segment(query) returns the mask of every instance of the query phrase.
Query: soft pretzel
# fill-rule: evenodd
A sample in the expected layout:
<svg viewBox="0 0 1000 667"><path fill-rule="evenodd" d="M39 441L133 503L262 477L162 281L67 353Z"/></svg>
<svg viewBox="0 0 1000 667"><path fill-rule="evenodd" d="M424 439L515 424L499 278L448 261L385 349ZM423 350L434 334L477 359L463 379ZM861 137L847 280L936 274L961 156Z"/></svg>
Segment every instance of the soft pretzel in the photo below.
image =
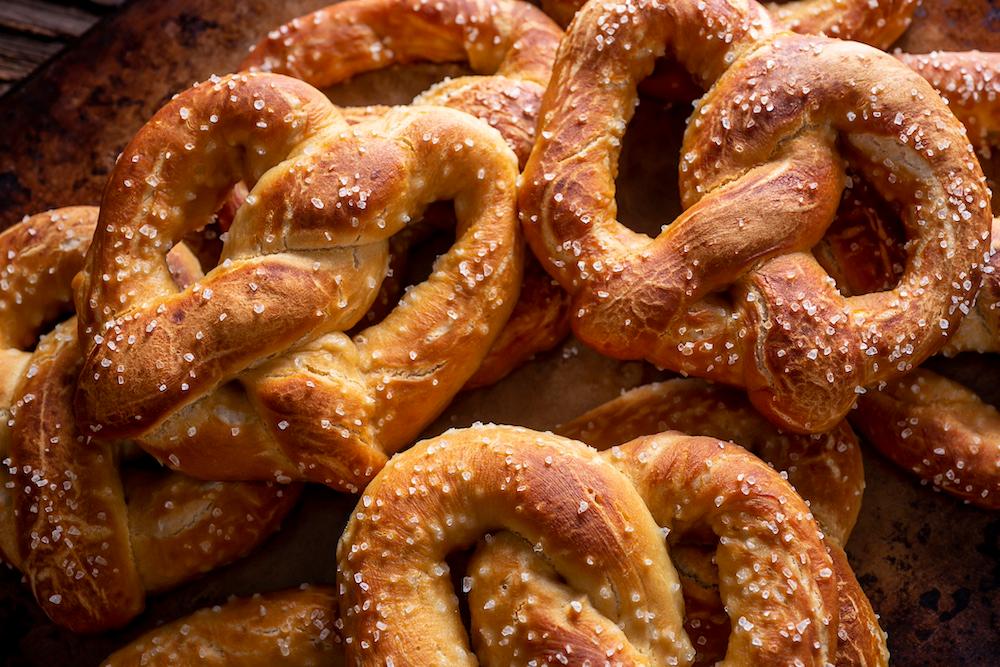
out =
<svg viewBox="0 0 1000 667"><path fill-rule="evenodd" d="M713 532L720 538L718 557L721 590L738 628L730 637L727 659L738 664L821 664L834 658L838 615L832 563L806 505L777 473L742 449L713 439L668 434L638 440L600 455L572 440L512 427L483 427L447 432L396 457L365 490L338 548L343 633L349 663L474 664L451 590L445 556L492 530L509 530L527 541L581 597L550 609L529 609L549 594L521 601L520 612L491 634L504 639L478 654L489 664L506 664L559 658L552 652L573 653L574 659L687 665L695 656L683 628L679 587L656 524L669 533ZM472 605L474 627L478 613L487 620L504 600L490 599ZM541 628L523 624L537 612ZM608 620L598 626L589 622L596 613Z"/></svg>
<svg viewBox="0 0 1000 667"><path fill-rule="evenodd" d="M39 339L33 352L26 352L41 328L70 304L70 278L80 267L97 219L97 208L73 207L37 215L0 234L0 251L7 260L0 298L0 334L6 359L20 358L19 369L6 368L14 379L3 398L4 414L0 445L10 477L10 494L0 504L3 550L7 559L24 573L41 607L57 623L79 632L97 631L124 624L142 610L146 592L164 590L243 555L272 533L296 501L299 487L280 488L270 484L201 482L173 473L131 473L119 479L120 445L86 439L76 428L71 402L80 363L75 321L70 319ZM197 261L180 245L170 255L172 273L182 283L197 277Z"/></svg>
<svg viewBox="0 0 1000 667"><path fill-rule="evenodd" d="M574 297L574 330L580 339L611 357L647 359L660 366L746 387L757 409L794 432L821 432L841 421L863 387L903 374L937 351L956 328L975 291L988 234L989 198L982 173L960 125L927 82L891 57L861 44L787 34L767 38L767 18L751 7L743 13L724 3L700 13L695 2L641 3L615 23L598 2L586 6L564 41L542 109L539 138L523 176L519 207L530 244L547 269ZM614 176L621 136L633 108L636 86L667 42L695 76L708 83L726 71L695 109L682 149L681 196L687 210L655 239L631 232L615 221ZM898 286L886 292L844 299L809 252L832 221L843 185L843 165L837 145L849 147L856 167L866 172L887 161L893 166L893 184L884 191L901 203L910 244L906 269Z"/></svg>
<svg viewBox="0 0 1000 667"><path fill-rule="evenodd" d="M236 665L270 667L276 665L287 665L297 667L338 667L343 664L343 650L336 627L337 611L337 597L333 588L320 586L303 588L231 600L223 605L207 608L151 631L110 656L102 663L103 667L150 667L194 664L228 666Z"/></svg>
<svg viewBox="0 0 1000 667"><path fill-rule="evenodd" d="M827 434L808 436L783 433L754 411L743 394L735 390L693 379L676 379L635 388L559 427L559 434L584 441L602 450L645 435L671 430L733 441L751 451L783 474L808 504L822 530L838 579L838 593L842 611L836 664L884 664L888 656L884 638L873 609L855 579L842 549L857 518L864 486L863 468L857 439L845 422ZM696 645L699 663L713 664L722 658L730 631L729 622L719 600L717 578L711 564L712 550L702 545L673 541L671 554L681 576L687 607L686 628Z"/></svg>
<svg viewBox="0 0 1000 667"><path fill-rule="evenodd" d="M851 415L851 423L885 455L903 468L911 471L933 486L976 505L990 509L1000 509L1000 413L965 387L925 369L919 369L910 375L889 383L885 388L868 393L859 400L857 409Z"/></svg>
<svg viewBox="0 0 1000 667"><path fill-rule="evenodd" d="M478 74L442 82L414 99L414 105L437 104L468 112L498 129L523 166L533 145L538 106L548 80L562 31L537 8L519 0L350 0L315 11L282 25L253 47L240 69L288 74L321 88L338 84L359 73L417 61L445 62L464 61ZM528 258L520 300L477 372L468 382L470 388L494 383L535 354L552 348L569 334L568 295ZM384 281L375 306L366 316L366 324L377 322L398 298L403 285L400 279L414 234L396 234L391 245L393 277ZM358 109L360 119L382 111Z"/></svg>
<svg viewBox="0 0 1000 667"><path fill-rule="evenodd" d="M771 3L766 4L776 28L804 34L822 35L866 43L881 49L886 49L902 35L910 24L914 10L919 4L918 0L816 0L792 0L791 2ZM587 0L542 0L542 5L546 12L564 27L568 25L575 14L585 4Z"/></svg>
<svg viewBox="0 0 1000 667"><path fill-rule="evenodd" d="M144 448L175 469L212 479L308 479L352 492L364 486L390 453L409 443L473 374L517 301L522 255L515 216L516 159L496 131L463 113L438 107L400 108L351 127L320 92L300 81L273 74L242 74L210 81L180 94L139 131L112 172L77 296L85 361L77 392L77 413L85 427L106 437L134 436ZM387 239L437 199L453 199L459 223L455 245L437 261L429 280L413 288L386 319L350 338L344 334L368 308L386 271ZM220 265L191 287L179 291L164 271L164 250L188 230L200 227L239 179L252 187L230 230Z"/></svg>

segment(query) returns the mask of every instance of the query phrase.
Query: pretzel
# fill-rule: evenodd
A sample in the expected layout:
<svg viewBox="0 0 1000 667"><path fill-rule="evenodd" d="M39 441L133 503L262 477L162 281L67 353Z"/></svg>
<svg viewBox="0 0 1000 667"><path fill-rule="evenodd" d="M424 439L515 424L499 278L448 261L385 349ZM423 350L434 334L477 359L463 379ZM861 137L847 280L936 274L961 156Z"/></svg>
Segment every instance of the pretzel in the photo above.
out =
<svg viewBox="0 0 1000 667"><path fill-rule="evenodd" d="M366 664L473 664L443 559L450 551L468 546L487 531L504 530L518 534L560 574L570 589L584 593L566 606L540 607L548 596L543 586L532 586L541 596L520 601L518 623L497 628L490 620L511 607L501 598L470 603L480 656L488 665L551 661L572 651L574 661L640 661L652 664L689 664L694 654L681 623L683 613L678 584L656 524L676 534L709 529L721 538L718 555L721 585L730 615L741 620L730 638L728 659L754 664L788 664L797 659L814 665L832 660L837 642L836 584L830 560L806 505L778 474L740 448L712 439L669 434L641 439L600 455L572 440L512 427L491 426L450 432L420 444L393 459L364 492L337 550L347 662ZM484 648L483 627L493 627L492 636L505 638ZM522 626L537 615L542 627ZM594 628L595 613L607 620ZM474 594L478 586L475 576L469 583ZM736 581L752 571L751 580Z"/></svg>
<svg viewBox="0 0 1000 667"><path fill-rule="evenodd" d="M193 476L220 479L305 479L352 492L364 486L390 453L410 443L473 374L513 308L520 282L522 256L514 212L516 160L496 131L462 113L444 108L400 108L352 127L320 92L300 81L273 74L242 74L210 81L180 94L139 131L112 173L77 296L85 361L77 391L77 415L86 428L105 437L133 437L158 459ZM455 245L438 260L429 279L412 289L384 321L350 338L343 334L366 312L386 271L387 239L437 199L454 199L459 223ZM246 205L240 208L225 244L222 263L191 287L179 292L163 271L164 250L188 230L200 227L239 179L251 186Z"/></svg>
<svg viewBox="0 0 1000 667"><path fill-rule="evenodd" d="M676 379L635 388L557 428L560 435L581 440L602 450L642 436L672 430L737 442L782 473L806 502L824 533L824 540L834 562L841 608L837 664L885 664L888 655L883 634L871 605L855 579L842 550L859 513L864 485L864 473L857 439L846 422L819 437L782 433L752 409L745 397L739 391L693 379ZM673 541L671 554L680 574L687 607L686 629L697 645L698 663L713 664L722 658L731 628L718 596L717 578L711 563L712 551L701 545Z"/></svg>
<svg viewBox="0 0 1000 667"><path fill-rule="evenodd" d="M477 76L460 77L439 84L416 98L413 103L449 106L476 116L498 129L523 163L533 146L538 104L547 84L562 31L536 7L518 0L347 0L297 18L272 31L253 48L240 69L288 74L322 89L341 83L353 76L397 64L466 62Z"/></svg>
<svg viewBox="0 0 1000 667"><path fill-rule="evenodd" d="M780 30L790 30L801 34L822 35L865 43L885 50L900 37L911 23L913 12L919 4L918 0L877 0L873 3L869 0L794 0L790 2L766 4L776 28ZM585 4L587 0L542 0L542 5L546 13L553 17L559 25L566 27L575 15Z"/></svg>
<svg viewBox="0 0 1000 667"><path fill-rule="evenodd" d="M477 74L446 81L419 95L413 103L448 106L472 114L499 130L523 166L533 145L538 106L548 80L562 31L537 8L519 0L447 0L435 2L402 0L349 0L294 19L274 30L254 47L240 69L288 74L321 88L336 85L359 73L419 61L441 62L466 61ZM529 256L521 298L468 388L493 384L535 354L552 348L569 334L568 295L545 275ZM391 278L384 281L374 309L365 316L368 323L378 322L396 301L404 284ZM396 234L391 247L394 276L401 276L414 234ZM351 110L363 119L385 109Z"/></svg>
<svg viewBox="0 0 1000 667"><path fill-rule="evenodd" d="M117 460L123 455L119 444L86 440L76 428L72 411L73 390L80 363L74 320L69 319L38 340L38 331L70 304L70 279L80 267L97 219L97 208L71 207L33 216L0 234L0 250L7 259L0 298L0 333L9 385L3 393L4 428L0 443L11 478L10 494L1 505L4 557L25 574L38 602L52 621L78 632L92 632L122 625L143 610L145 593L164 590L244 555L270 535L297 500L299 487L280 488L268 484L200 482L174 473L131 473L120 479ZM180 245L169 256L172 272L181 283L198 276L198 262Z"/></svg>
<svg viewBox="0 0 1000 667"><path fill-rule="evenodd" d="M988 195L981 170L957 121L925 81L890 56L859 44L788 34L767 38L767 19L752 9L741 13L725 3L707 9L713 28L694 3L640 3L612 28L600 2L587 5L565 39L542 110L540 136L523 176L519 207L529 243L548 271L573 295L575 335L602 353L619 358L643 358L663 367L747 388L754 405L774 422L796 432L821 432L841 421L863 387L907 372L939 349L958 324L973 295L988 233ZM636 86L668 41L696 77L707 83L726 71L698 105L684 138L680 191L687 210L655 240L630 231L615 221L614 172L621 136L633 107ZM843 166L835 142L851 147L854 165L866 172L888 159L895 169L891 195L905 205L904 220L911 246L901 283L891 291L844 299L809 252L833 219L843 182Z"/></svg>

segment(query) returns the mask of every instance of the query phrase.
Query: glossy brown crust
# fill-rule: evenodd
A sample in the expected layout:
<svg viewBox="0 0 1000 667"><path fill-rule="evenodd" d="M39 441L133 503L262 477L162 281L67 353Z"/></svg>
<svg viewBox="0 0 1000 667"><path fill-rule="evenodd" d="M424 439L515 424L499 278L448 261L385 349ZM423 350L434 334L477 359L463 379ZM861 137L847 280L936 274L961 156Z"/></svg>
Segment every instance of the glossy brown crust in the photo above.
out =
<svg viewBox="0 0 1000 667"><path fill-rule="evenodd" d="M69 319L41 338L29 358L26 371L17 375L16 387L4 420L3 449L15 492L3 504L4 551L9 561L23 571L42 609L57 623L79 632L92 632L122 625L142 610L146 592L165 589L242 556L273 532L298 497L298 487L279 488L271 484L201 483L173 473L157 475L124 491L119 476L119 446L84 438L77 429L71 404L80 363L75 320ZM5 312L22 324L35 325L39 313L54 314L70 305L71 266L79 268L98 217L96 208L61 210L35 216L0 235L0 244L8 249L6 275L23 278L30 269L45 290L5 289L3 298L13 300ZM180 245L170 256L171 274L182 283L198 278L197 260ZM5 339L14 340L17 330L5 329ZM39 255L38 248L51 249L47 255Z"/></svg>
<svg viewBox="0 0 1000 667"><path fill-rule="evenodd" d="M146 449L173 468L208 479L307 479L347 490L359 490L395 450L408 444L473 374L514 306L521 278L522 252L515 216L516 159L497 132L465 114L438 107L400 108L351 126L319 91L300 81L275 74L241 74L204 83L175 97L136 135L111 176L98 227L77 295L85 362L77 392L77 414L84 426L105 437L135 436ZM438 259L429 279L412 289L387 318L350 339L344 334L367 310L386 271L387 239L434 201L454 199L458 223L455 245ZM241 179L251 186L246 205L238 210L219 265L192 287L179 291L163 270L166 246L203 225L232 186Z"/></svg>
<svg viewBox="0 0 1000 667"><path fill-rule="evenodd" d="M888 384L883 390L869 392L859 400L858 409L851 414L852 424L885 455L899 465L911 471L933 486L974 504L990 509L1000 509L1000 413L963 386L925 369L920 369L906 377Z"/></svg>
<svg viewBox="0 0 1000 667"><path fill-rule="evenodd" d="M562 32L540 9L520 0L348 0L297 18L273 30L253 48L241 68L290 75L321 88L331 87L361 73L412 62L465 63L479 76L462 77L444 82L418 97L414 103L450 106L476 116L498 129L523 164L533 143L539 100L547 84Z"/></svg>
<svg viewBox="0 0 1000 667"><path fill-rule="evenodd" d="M275 664L302 667L339 667L342 663L343 649L335 626L337 599L335 591L330 587L316 586L259 595L230 601L222 605L205 609L151 631L110 656L102 663L103 667L149 667L181 665L208 665L250 667L269 667Z"/></svg>
<svg viewBox="0 0 1000 667"><path fill-rule="evenodd" d="M443 558L492 530L510 531L550 564L526 571L528 578L558 573L566 585L529 586L540 597L523 599L517 614L504 620L495 615L517 607L510 596L500 600L474 593L474 618L502 620L506 625L475 633L480 658L491 664L508 664L568 651L585 656L618 647L608 655L637 656L640 664L688 664L696 657L681 625L679 586L656 526L678 536L706 531L717 535L722 594L739 629L730 637L727 657L735 664L821 664L832 659L836 647L837 595L832 563L806 505L779 474L741 448L712 439L670 434L637 440L599 455L575 441L513 427L487 426L448 432L395 457L364 492L339 546L341 609L349 663L382 664L389 658L411 664L473 664ZM479 553L473 560L471 591L491 580L475 578L483 565L491 565L490 554ZM619 625L621 634L602 639L600 628ZM569 604L574 590L590 601L587 606ZM554 608L526 609L540 600L554 600ZM597 613L605 618L596 631L590 621ZM625 638L630 647L618 646L615 637ZM528 617L541 622L537 628L525 623Z"/></svg>
<svg viewBox="0 0 1000 667"><path fill-rule="evenodd" d="M900 37L910 24L914 10L919 4L918 0L876 0L873 5L871 0L795 0L782 3L770 3L766 4L777 28L804 34L824 35L869 44L881 49L887 48ZM542 6L560 25L567 26L577 11L584 5L586 0L542 0Z"/></svg>
<svg viewBox="0 0 1000 667"><path fill-rule="evenodd" d="M601 2L588 5L566 36L543 107L539 138L522 180L520 207L527 238L549 272L574 296L574 331L586 344L617 358L644 358L665 367L747 388L755 406L776 423L798 432L822 432L845 417L861 388L911 370L945 343L973 298L988 235L988 195L982 173L960 125L928 83L893 58L861 44L786 34L755 43L770 30L761 16L723 17L732 5L711 11L713 30L686 1L662 6L640 3L610 30ZM635 84L648 70L666 43L699 79L712 81L731 57L737 59L698 105L685 135L679 187L687 210L655 239L634 233L615 222L614 171L621 137L635 101ZM906 270L894 290L845 299L808 251L830 226L841 194L844 167L838 146L849 146L853 164L866 175L888 159L894 168L893 196L900 202L910 244ZM604 77L623 82L615 88L599 84Z"/></svg>
<svg viewBox="0 0 1000 667"><path fill-rule="evenodd" d="M787 475L788 481L809 504L812 512L827 538L841 545L845 544L857 519L864 489L864 472L859 443L847 423L843 422L827 433L815 435L800 435L781 431L755 411L743 393L734 389L694 379L675 379L635 388L557 428L560 435L582 441L603 450L639 437L672 430L735 442Z"/></svg>
<svg viewBox="0 0 1000 667"><path fill-rule="evenodd" d="M907 53L927 53L937 50L955 50L978 49L991 52L1000 51L1000 26L993 3L980 0L924 0L914 14L912 24L894 46Z"/></svg>

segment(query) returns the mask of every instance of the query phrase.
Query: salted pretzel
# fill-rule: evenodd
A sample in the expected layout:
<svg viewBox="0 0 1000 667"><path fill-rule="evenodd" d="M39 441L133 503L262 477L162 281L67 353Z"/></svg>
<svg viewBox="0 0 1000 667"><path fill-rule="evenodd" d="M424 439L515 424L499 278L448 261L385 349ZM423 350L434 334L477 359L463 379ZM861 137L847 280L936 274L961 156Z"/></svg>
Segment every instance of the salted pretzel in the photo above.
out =
<svg viewBox="0 0 1000 667"><path fill-rule="evenodd" d="M538 106L548 81L562 32L540 9L520 0L347 0L297 18L272 31L253 48L240 69L288 74L323 89L362 73L413 62L466 63L476 75L441 82L416 98L413 103L454 107L478 117L498 129L523 163L533 146Z"/></svg>
<svg viewBox="0 0 1000 667"><path fill-rule="evenodd" d="M514 600L481 594L478 569L466 580L477 656L486 664L543 663L568 656L581 663L689 664L695 654L684 630L679 585L657 524L670 536L706 531L720 537L718 556L721 587L737 629L730 637L727 659L742 664L822 664L833 660L837 642L838 614L833 566L805 503L777 473L741 448L712 439L670 434L640 439L600 455L576 441L513 427L490 426L447 432L396 457L365 490L338 548L343 634L349 664L475 664L459 615L444 557L491 531L508 531L559 574L539 581L546 571L510 571L508 582L524 581L536 596Z"/></svg>
<svg viewBox="0 0 1000 667"><path fill-rule="evenodd" d="M58 624L79 632L92 632L120 626L142 611L146 593L165 590L246 554L274 531L298 498L298 486L278 487L272 484L202 482L174 473L119 469L122 444L89 440L77 430L72 409L73 391L81 362L74 319L63 322L39 339L39 332L71 304L70 280L80 267L97 220L96 207L70 207L33 216L0 234L0 252L5 258L0 303L0 340L4 357L3 428L0 438L6 477L0 509L4 558L23 572L44 612ZM181 284L196 278L200 270L194 257L181 244L168 257L172 273Z"/></svg>
<svg viewBox="0 0 1000 667"><path fill-rule="evenodd" d="M352 127L320 92L301 81L274 74L240 74L207 82L178 95L135 135L111 176L77 296L85 361L77 391L77 415L88 430L106 437L131 437L172 468L210 479L306 479L353 492L364 486L391 453L407 444L435 417L475 371L514 306L521 277L522 254L515 215L516 158L496 131L463 113L439 107L399 108ZM438 259L429 279L413 288L386 319L352 337L344 336L369 307L386 272L387 239L438 199L453 199L459 223L454 246ZM188 289L179 291L164 271L164 251L177 239L204 224L234 183L243 179L251 189L229 232L220 265Z"/></svg>
<svg viewBox="0 0 1000 667"><path fill-rule="evenodd" d="M539 138L523 176L519 207L529 243L546 268L574 297L574 331L583 342L612 357L646 359L660 366L746 388L756 408L778 424L798 432L822 432L840 422L865 386L903 374L937 351L956 328L975 291L988 233L988 192L961 126L927 82L893 58L861 44L784 33L769 38L768 17L751 5L744 12L723 2L699 12L697 2L639 3L614 23L599 2L587 5L564 41L542 109ZM631 232L615 220L614 175L622 135L633 108L636 82L648 73L666 43L703 83L719 79L697 107L685 133L680 178L681 198L687 210L655 239ZM838 145L850 148L853 164L864 173L888 161L894 170L892 187L880 193L902 203L910 248L902 280L893 290L845 299L809 252L832 222L843 186L844 168Z"/></svg>
<svg viewBox="0 0 1000 667"><path fill-rule="evenodd" d="M151 631L110 656L102 663L103 667L149 667L188 664L262 666L287 665L297 667L338 667L343 664L343 649L336 626L338 597L331 587L303 586L299 588L232 600L224 604L204 609Z"/></svg>
<svg viewBox="0 0 1000 667"><path fill-rule="evenodd" d="M776 27L781 30L789 30L803 34L823 35L865 43L885 50L898 39L910 24L914 10L920 4L918 0L794 0L790 2L766 4ZM567 26L579 10L585 5L587 0L542 0L542 8L561 25Z"/></svg>
<svg viewBox="0 0 1000 667"><path fill-rule="evenodd" d="M557 428L558 433L604 450L639 437L670 430L734 441L786 475L788 480L808 504L822 530L838 576L841 611L837 664L883 664L888 658L885 639L869 601L859 587L843 550L860 508L864 484L864 474L858 441L845 421L828 433L810 436L783 433L758 414L740 391L694 379L676 379L635 388ZM672 543L672 558L680 573L687 607L686 629L697 645L699 663L712 664L722 659L731 627L718 598L718 584L711 564L712 550L699 544Z"/></svg>
<svg viewBox="0 0 1000 667"><path fill-rule="evenodd" d="M448 106L472 114L499 130L523 166L532 148L540 100L548 81L562 31L537 8L520 0L348 0L297 18L272 31L253 48L240 69L288 74L321 88L331 87L360 73L418 61L467 63L476 74L442 82L417 97L412 103ZM536 353L549 350L569 333L569 296L529 259L520 300L477 373L469 381L469 388L493 384ZM366 325L378 322L397 300L404 284L400 280L415 234L395 234L391 247L393 276L384 281L375 307L366 314ZM366 118L385 109L348 110L357 120Z"/></svg>

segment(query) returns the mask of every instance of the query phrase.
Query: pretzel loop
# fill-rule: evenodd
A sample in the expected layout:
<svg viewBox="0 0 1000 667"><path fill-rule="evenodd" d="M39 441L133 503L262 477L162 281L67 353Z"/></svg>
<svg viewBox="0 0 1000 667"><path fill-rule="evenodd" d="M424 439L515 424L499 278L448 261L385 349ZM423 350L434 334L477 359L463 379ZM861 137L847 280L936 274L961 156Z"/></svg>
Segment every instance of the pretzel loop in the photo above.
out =
<svg viewBox="0 0 1000 667"><path fill-rule="evenodd" d="M439 411L475 370L516 300L522 260L513 213L516 161L496 132L461 113L439 108L399 109L351 127L319 92L304 83L278 75L253 74L212 81L181 94L141 130L120 161L105 197L100 228L83 276L79 302L91 315L80 324L87 355L76 399L81 420L106 437L136 436L146 449L178 470L213 479L305 478L354 490L383 465L387 454L406 443ZM430 278L410 292L384 321L351 339L340 333L354 325L372 303L386 270L388 238L438 199L453 199L458 220L457 243L438 260ZM193 286L180 292L160 275L163 251L184 231L198 227L239 179L253 187L236 215L219 265Z"/></svg>

